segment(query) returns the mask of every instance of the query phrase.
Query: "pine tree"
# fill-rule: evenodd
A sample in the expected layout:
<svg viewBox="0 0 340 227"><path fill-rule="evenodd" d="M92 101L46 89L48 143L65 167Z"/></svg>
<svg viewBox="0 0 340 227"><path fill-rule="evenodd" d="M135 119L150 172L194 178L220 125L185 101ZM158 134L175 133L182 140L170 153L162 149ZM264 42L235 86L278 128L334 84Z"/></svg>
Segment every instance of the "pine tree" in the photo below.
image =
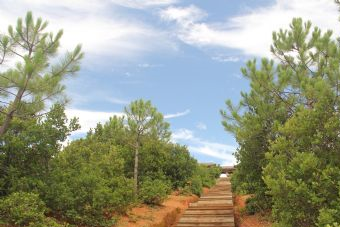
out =
<svg viewBox="0 0 340 227"><path fill-rule="evenodd" d="M134 141L134 178L134 188L135 196L137 196L138 190L138 184L139 154L142 143L143 138L147 136L157 139L165 140L169 140L170 136L169 127L169 123L165 122L162 114L154 107L152 105L150 101L138 100L132 102L129 106L125 108L125 112L127 116L128 130L132 137Z"/></svg>
<svg viewBox="0 0 340 227"><path fill-rule="evenodd" d="M59 102L66 102L66 98L62 95L65 88L61 83L64 78L79 71L80 65L80 60L84 57L81 48L79 44L72 52L68 52L58 63L55 59L60 44L60 40L63 34L62 30L58 31L56 35L46 32L48 23L40 18L34 20L32 13L28 12L23 22L23 18L18 18L16 27L8 26L8 34L0 34L0 65L4 66L4 64L13 61L17 61L14 67L7 69L5 68L0 75L0 91L1 103L0 112L5 116L0 126L0 136L4 135L14 117L25 118L35 117L44 109L46 102L57 98Z"/></svg>

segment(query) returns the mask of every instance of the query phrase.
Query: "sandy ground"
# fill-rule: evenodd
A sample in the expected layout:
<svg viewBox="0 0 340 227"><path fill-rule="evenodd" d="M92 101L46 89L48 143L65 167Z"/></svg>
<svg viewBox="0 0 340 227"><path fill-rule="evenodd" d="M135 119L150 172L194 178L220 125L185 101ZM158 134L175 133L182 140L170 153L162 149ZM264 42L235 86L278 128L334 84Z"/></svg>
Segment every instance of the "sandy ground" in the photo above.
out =
<svg viewBox="0 0 340 227"><path fill-rule="evenodd" d="M197 201L198 197L196 196L183 196L179 195L175 192L169 196L167 200L161 206L149 207L151 206L142 205L138 207L133 208L127 215L121 218L116 226L119 227L167 227L174 226L180 216L189 205L192 202Z"/></svg>
<svg viewBox="0 0 340 227"><path fill-rule="evenodd" d="M250 196L244 195L241 196L237 195L236 194L234 202L235 208L234 206L235 212L235 220L238 227L271 227L272 225L271 223L263 219L265 218L259 215L260 214L250 215L245 215L240 213L240 209L242 209L245 207L245 203L246 199Z"/></svg>

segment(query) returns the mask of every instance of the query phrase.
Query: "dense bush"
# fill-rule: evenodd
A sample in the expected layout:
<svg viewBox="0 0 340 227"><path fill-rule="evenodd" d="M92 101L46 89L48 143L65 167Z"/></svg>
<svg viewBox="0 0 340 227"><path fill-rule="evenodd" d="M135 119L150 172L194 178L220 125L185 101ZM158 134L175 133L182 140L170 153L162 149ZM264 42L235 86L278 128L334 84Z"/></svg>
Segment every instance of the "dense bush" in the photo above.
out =
<svg viewBox="0 0 340 227"><path fill-rule="evenodd" d="M0 200L0 219L7 224L20 227L22 226L47 227L57 227L62 226L55 222L52 218L45 217L45 213L47 209L43 201L39 197L39 195L32 193L19 192L15 192L1 199Z"/></svg>
<svg viewBox="0 0 340 227"><path fill-rule="evenodd" d="M125 212L128 207L133 203L134 199L132 191L132 181L124 177L123 170L123 160L118 158L116 148L102 143L96 143L90 144L83 141L76 141L66 148L62 153L57 156L52 165L51 175L49 179L49 187L46 194L47 205L60 215L73 223L80 223L92 226L105 226L112 225L111 217L113 212L120 213Z"/></svg>
<svg viewBox="0 0 340 227"><path fill-rule="evenodd" d="M185 146L181 146L176 144L171 144L168 149L167 153L167 157L166 161L163 166L165 175L171 182L173 189L183 188L187 183L195 174L195 170L197 166L197 160L190 156L190 154L188 150Z"/></svg>
<svg viewBox="0 0 340 227"><path fill-rule="evenodd" d="M32 191L39 192L44 186L49 173L50 160L61 150L61 142L65 141L68 135L79 127L75 119L68 120L64 112L64 107L61 105L54 105L48 114L43 117L25 120L16 118L12 121L11 126L8 130L5 135L0 138L0 195L5 195L17 191ZM0 114L0 122L2 116Z"/></svg>
<svg viewBox="0 0 340 227"><path fill-rule="evenodd" d="M328 116L325 107L322 107L322 111L316 107L314 110L305 110L290 119L280 130L281 135L272 145L272 152L267 155L269 163L264 172L265 181L269 187L269 192L273 197L273 214L276 219L279 220L280 226L323 226L336 222L340 222L340 197L339 193L340 189L338 182L340 182L340 154L338 149L340 146L337 133L333 133L334 127L340 126L340 123L338 114ZM325 144L323 138L327 138L327 144Z"/></svg>
<svg viewBox="0 0 340 227"><path fill-rule="evenodd" d="M144 178L141 184L139 192L139 197L141 201L147 204L157 205L161 205L161 204L170 192L171 188L168 182L158 179L152 180L151 178L147 177L145 178Z"/></svg>

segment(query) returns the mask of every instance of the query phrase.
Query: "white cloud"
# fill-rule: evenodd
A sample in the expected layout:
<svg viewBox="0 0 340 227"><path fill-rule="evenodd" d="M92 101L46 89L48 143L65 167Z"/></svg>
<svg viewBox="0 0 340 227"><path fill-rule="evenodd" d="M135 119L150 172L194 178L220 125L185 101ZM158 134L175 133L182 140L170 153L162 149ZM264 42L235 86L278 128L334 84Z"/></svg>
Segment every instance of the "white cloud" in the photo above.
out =
<svg viewBox="0 0 340 227"><path fill-rule="evenodd" d="M107 101L113 104L126 105L130 103L129 101L123 99L111 97L110 97L106 99Z"/></svg>
<svg viewBox="0 0 340 227"><path fill-rule="evenodd" d="M153 68L160 67L163 65L157 64L152 64L146 63L143 63L136 65L140 68Z"/></svg>
<svg viewBox="0 0 340 227"><path fill-rule="evenodd" d="M0 0L1 7L0 12L1 17L0 24L0 32L6 31L9 24L15 25L17 17L25 17L26 12L29 10L33 11L35 17L41 17L49 22L48 31L64 30L64 35L61 41L63 50L72 50L77 44L81 43L88 59L103 56L107 56L122 59L132 59L148 53L167 51L176 51L176 44L167 37L167 32L163 31L137 19L132 15L125 13L108 0L77 0L73 1L65 0L55 1L33 0L16 0L8 1ZM145 1L145 4L152 4L152 1Z"/></svg>
<svg viewBox="0 0 340 227"><path fill-rule="evenodd" d="M173 114L168 114L164 115L164 118L167 119L175 118L187 115L191 112L190 111L189 109L185 110L184 112L180 112Z"/></svg>
<svg viewBox="0 0 340 227"><path fill-rule="evenodd" d="M172 139L174 142L186 140L190 140L194 139L194 135L192 131L187 129L180 129L176 131L177 132L172 133Z"/></svg>
<svg viewBox="0 0 340 227"><path fill-rule="evenodd" d="M121 117L125 116L125 113L121 112L113 112L95 111L76 109L71 109L73 108L69 109L66 109L65 111L68 118L72 118L75 117L79 118L79 124L81 125L81 129L75 132L76 133L84 133L88 132L91 128L95 128L98 122L99 123L104 123L109 120L109 118L113 116L117 116ZM174 114L168 114L164 115L165 120L166 119L175 118L183 116L189 113L190 111L188 110L183 112ZM116 99L112 100L117 102L121 101L122 102L123 100Z"/></svg>
<svg viewBox="0 0 340 227"><path fill-rule="evenodd" d="M175 142L184 143L188 144L188 148L190 152L198 153L215 158L219 159L223 165L232 165L237 162L232 154L236 151L236 147L225 144L213 142L208 141L195 136L193 131L186 129L180 129L172 133L172 141Z"/></svg>
<svg viewBox="0 0 340 227"><path fill-rule="evenodd" d="M338 19L339 14L338 8L333 1L327 0L277 0L269 6L250 9L245 13L231 18L225 22L219 23L211 23L204 20L206 13L194 6L190 6L185 8L175 7L170 7L161 12L161 18L167 21L173 21L177 23L176 33L177 37L185 43L199 47L221 47L237 49L241 50L245 55L265 56L269 56L272 33L280 28L287 28L293 17L301 17L306 20L311 20L313 24L318 26L323 29L333 29L337 35L340 31Z"/></svg>
<svg viewBox="0 0 340 227"><path fill-rule="evenodd" d="M207 130L207 128L206 124L205 124L201 122L200 122L198 123L197 123L196 127L201 130Z"/></svg>
<svg viewBox="0 0 340 227"><path fill-rule="evenodd" d="M184 26L188 26L191 25L196 22L201 20L207 16L207 13L199 8L193 5L192 5L188 7L174 7L172 6L160 12L160 15L163 20L174 21L178 22L179 23Z"/></svg>
<svg viewBox="0 0 340 227"><path fill-rule="evenodd" d="M77 133L84 133L88 132L91 128L95 128L98 122L103 123L109 120L110 117L115 116L124 116L124 113L120 112L111 112L91 111L87 110L71 109L66 109L66 114L68 118L72 118L75 117L79 118L79 124L81 125L81 129L76 132Z"/></svg>
<svg viewBox="0 0 340 227"><path fill-rule="evenodd" d="M175 0L110 0L115 4L117 4L126 7L138 9L142 9L156 7L165 6L173 4L179 1Z"/></svg>
<svg viewBox="0 0 340 227"><path fill-rule="evenodd" d="M217 55L218 56L214 56L213 55L212 60L220 62L239 62L240 60L240 58L235 56L231 56Z"/></svg>

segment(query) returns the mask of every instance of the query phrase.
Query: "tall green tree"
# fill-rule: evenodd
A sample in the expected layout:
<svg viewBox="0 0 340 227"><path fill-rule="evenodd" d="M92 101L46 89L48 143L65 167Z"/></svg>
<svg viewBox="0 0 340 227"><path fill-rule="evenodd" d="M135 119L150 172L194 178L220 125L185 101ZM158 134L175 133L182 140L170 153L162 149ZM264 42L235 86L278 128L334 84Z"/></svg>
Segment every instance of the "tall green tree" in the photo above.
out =
<svg viewBox="0 0 340 227"><path fill-rule="evenodd" d="M255 197L261 192L270 196L272 205L272 212L275 222L275 226L290 227L300 226L305 227L321 227L339 222L339 153L339 106L340 48L331 31L323 32L316 26L313 30L311 22L304 23L301 18L293 19L289 30L282 30L273 33L273 43L271 50L277 60L276 63L265 59L261 62L260 66L254 61L249 62L243 72L246 77L250 79L251 88L249 93L243 93L239 109L234 107L228 101L229 112L222 110L223 124L227 130L235 134L240 146L236 154L239 164L232 181L241 189L246 188L248 193L255 193ZM261 185L258 189L253 185Z"/></svg>
<svg viewBox="0 0 340 227"><path fill-rule="evenodd" d="M1 102L0 113L5 116L0 124L0 136L4 135L14 117L27 118L33 117L43 110L45 105L46 101L58 98L60 102L66 100L62 95L65 88L60 82L67 76L76 73L79 69L80 60L84 57L79 44L72 52L67 52L65 56L61 58L59 62L55 61L63 31L61 30L55 35L46 31L48 23L40 18L34 20L32 13L28 12L24 20L21 18L18 19L16 27L9 26L7 34L0 34L0 65L4 66L5 62L16 61L15 66L3 71L0 75L0 92Z"/></svg>
<svg viewBox="0 0 340 227"><path fill-rule="evenodd" d="M151 137L158 140L170 140L169 123L165 122L162 113L158 112L156 108L152 106L151 101L144 101L143 99L134 101L131 104L125 108L125 113L127 118L127 122L128 130L134 143L133 145L134 149L134 191L136 196L138 192L138 186L139 154L142 141L145 137Z"/></svg>

